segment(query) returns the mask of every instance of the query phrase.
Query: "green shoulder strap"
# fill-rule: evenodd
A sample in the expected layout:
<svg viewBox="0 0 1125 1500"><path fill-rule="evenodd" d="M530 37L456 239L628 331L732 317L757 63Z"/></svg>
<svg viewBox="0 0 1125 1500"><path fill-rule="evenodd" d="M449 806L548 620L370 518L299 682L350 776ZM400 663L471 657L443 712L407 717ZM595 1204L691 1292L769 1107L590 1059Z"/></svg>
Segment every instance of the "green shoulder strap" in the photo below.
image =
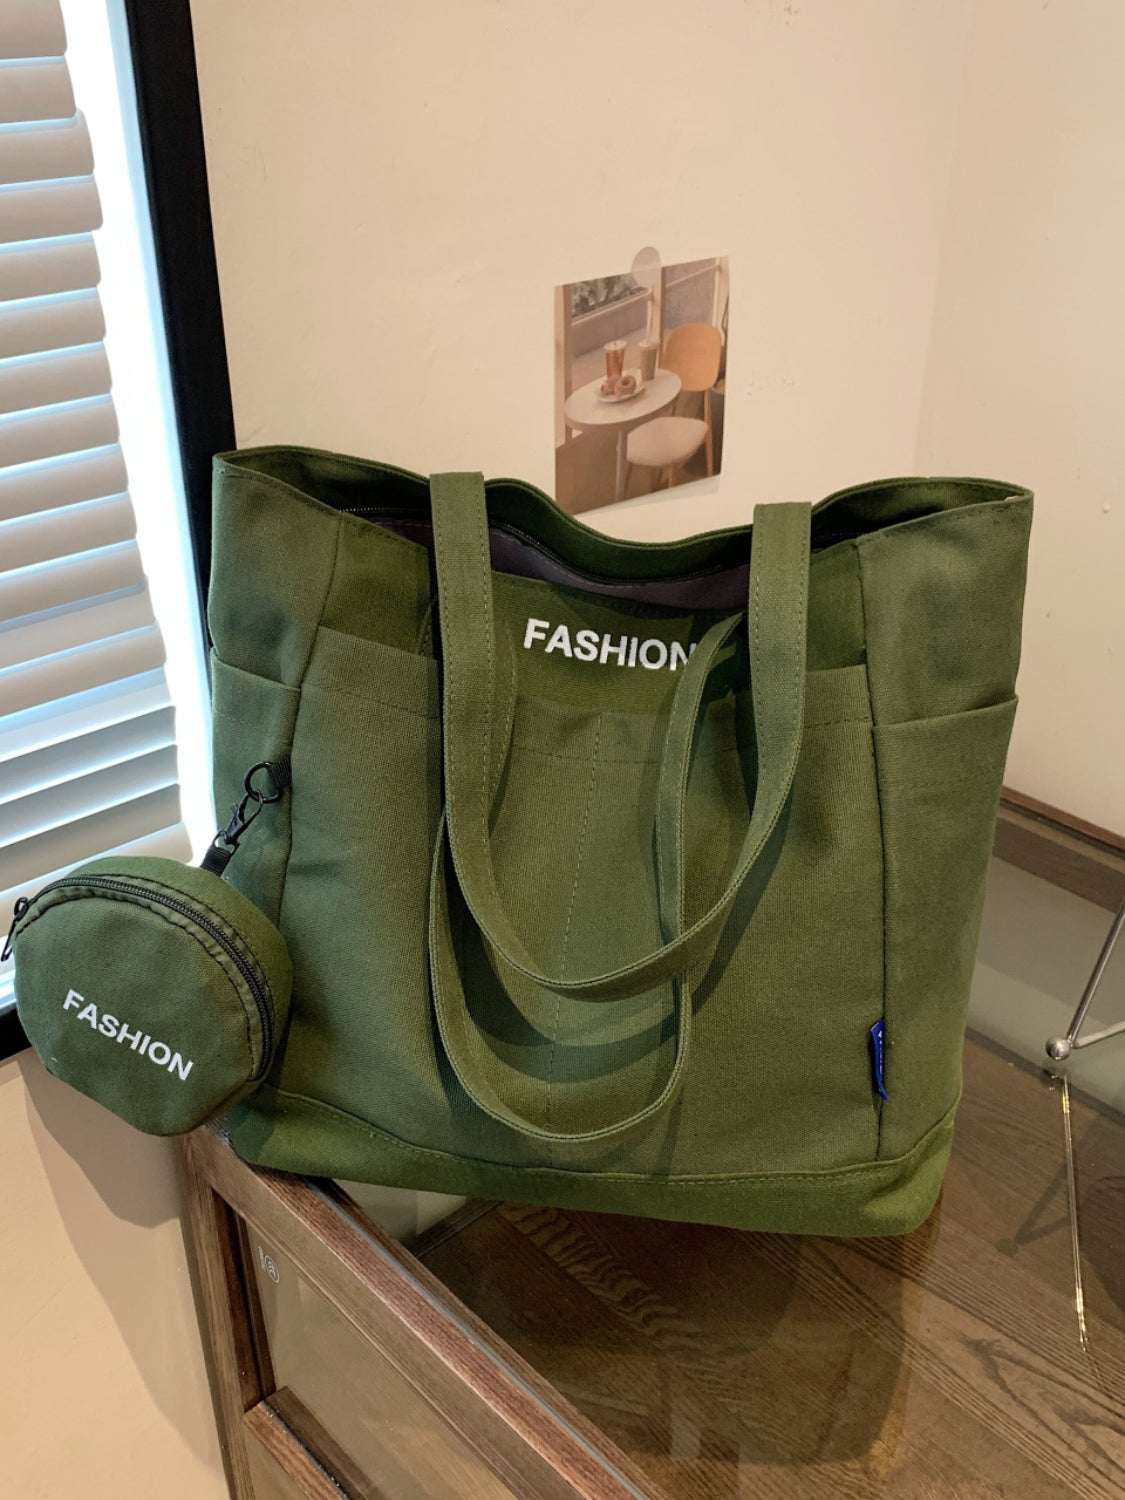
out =
<svg viewBox="0 0 1125 1500"><path fill-rule="evenodd" d="M747 884L755 902L773 869L802 739L810 511L807 505L769 505L756 510L747 615L758 756L758 781L750 822L729 882L712 907L686 929L683 916L683 815L693 740L708 672L743 616L729 616L710 627L685 666L674 694L660 772L656 835L659 903L665 940L657 949L607 973L569 977L543 973L507 917L498 889L488 833L497 723L510 724L510 680L497 666L485 491L480 475L435 475L430 484L442 643L446 811L433 869L430 941L435 1008L444 1046L462 1085L483 1110L522 1131L548 1140L594 1140L630 1128L671 1103L682 1081L690 1039L691 1002L682 975L711 956L735 899ZM450 930L444 848L447 833L456 883L472 918L491 947L519 972L548 989L597 1001L636 994L669 979L675 983L676 1051L669 1077L659 1096L635 1115L589 1131L566 1133L543 1130L509 1110L495 1084L496 1058L476 1034L466 1007Z"/></svg>

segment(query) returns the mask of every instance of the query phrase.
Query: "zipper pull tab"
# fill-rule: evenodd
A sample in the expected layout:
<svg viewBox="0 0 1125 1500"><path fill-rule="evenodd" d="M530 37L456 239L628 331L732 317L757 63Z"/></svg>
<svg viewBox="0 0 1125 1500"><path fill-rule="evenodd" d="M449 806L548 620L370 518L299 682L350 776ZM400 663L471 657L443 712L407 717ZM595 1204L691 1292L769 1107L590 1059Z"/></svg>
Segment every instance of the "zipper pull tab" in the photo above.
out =
<svg viewBox="0 0 1125 1500"><path fill-rule="evenodd" d="M873 1087L880 1099L886 1101L888 1097L885 1079L886 1053L885 1022L882 1018L868 1030L871 1059Z"/></svg>
<svg viewBox="0 0 1125 1500"><path fill-rule="evenodd" d="M279 801L283 793L291 785L291 769L288 755L273 762L258 762L244 776L244 796L232 806L232 815L226 826L217 832L199 867L221 876L235 853L244 834L265 805Z"/></svg>
<svg viewBox="0 0 1125 1500"><path fill-rule="evenodd" d="M13 915L3 948L0 952L0 963L5 961L13 954L15 930L19 922L31 904L31 898L22 895L16 901L13 910Z"/></svg>

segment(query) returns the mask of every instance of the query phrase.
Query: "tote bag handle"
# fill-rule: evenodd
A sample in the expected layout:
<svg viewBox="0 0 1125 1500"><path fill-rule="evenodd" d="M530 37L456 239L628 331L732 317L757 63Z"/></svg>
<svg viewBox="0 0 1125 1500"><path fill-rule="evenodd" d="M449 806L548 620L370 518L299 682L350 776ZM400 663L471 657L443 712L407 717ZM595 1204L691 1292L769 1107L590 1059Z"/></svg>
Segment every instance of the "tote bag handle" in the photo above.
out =
<svg viewBox="0 0 1125 1500"><path fill-rule="evenodd" d="M755 903L776 862L802 740L809 557L810 507L799 503L759 507L755 516L747 612L720 620L708 630L688 660L674 692L658 782L656 840L659 907L665 942L614 971L570 977L543 973L510 921L499 893L488 828L493 782L493 747L498 725L510 725L514 685L498 671L485 489L480 474L448 474L431 478L431 506L443 659L442 711L446 809L435 855L431 893L430 956L437 1022L450 1062L467 1093L487 1113L527 1134L554 1141L596 1140L629 1129L668 1106L681 1086L690 1043L691 1001L682 975L711 957L730 909L747 884ZM500 1065L476 1034L467 1008L452 942L445 864L445 836L451 852L453 873L465 905L486 941L507 964L541 987L591 1000L622 998L673 980L677 1046L668 1079L657 1099L629 1117L583 1132L542 1130L507 1107L491 1075ZM685 928L683 913L684 803L693 742L706 680L719 652L745 617L759 765L752 815L728 884L709 910Z"/></svg>

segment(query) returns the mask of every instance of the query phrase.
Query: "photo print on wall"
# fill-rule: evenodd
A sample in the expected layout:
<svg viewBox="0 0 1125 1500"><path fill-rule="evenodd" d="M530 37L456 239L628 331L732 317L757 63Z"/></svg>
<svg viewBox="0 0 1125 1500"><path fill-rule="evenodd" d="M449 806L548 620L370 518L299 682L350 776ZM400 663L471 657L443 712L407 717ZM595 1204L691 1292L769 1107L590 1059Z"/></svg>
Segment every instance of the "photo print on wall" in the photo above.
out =
<svg viewBox="0 0 1125 1500"><path fill-rule="evenodd" d="M729 306L729 262L724 256L663 266L655 249L641 251L629 271L561 285L555 291L555 494L560 507L573 514L674 488L721 471Z"/></svg>

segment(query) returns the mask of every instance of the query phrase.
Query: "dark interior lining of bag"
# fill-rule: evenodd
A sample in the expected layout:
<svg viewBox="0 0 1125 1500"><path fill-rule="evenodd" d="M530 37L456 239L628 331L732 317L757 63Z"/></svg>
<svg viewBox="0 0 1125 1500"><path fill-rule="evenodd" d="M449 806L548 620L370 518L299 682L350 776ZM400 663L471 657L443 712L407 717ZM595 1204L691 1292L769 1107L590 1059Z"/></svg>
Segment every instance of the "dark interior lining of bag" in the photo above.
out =
<svg viewBox="0 0 1125 1500"><path fill-rule="evenodd" d="M547 581L596 594L643 603L697 610L726 610L746 607L749 565L743 563L724 569L675 578L622 581L596 578L543 551L534 541L507 528L494 526L489 529L491 563L493 570L504 574ZM427 521L375 516L371 518L376 524L421 545L432 547L432 528Z"/></svg>
<svg viewBox="0 0 1125 1500"><path fill-rule="evenodd" d="M752 525L664 543L628 542L605 536L557 509L541 491L522 482L502 479L487 482L493 567L501 572L563 584L612 597L675 607L729 609L745 605ZM280 447L244 451L223 456L232 467L285 485L332 508L363 518L420 544L431 546L428 480L396 467L311 449ZM881 529L950 510L1004 499L1021 491L993 480L889 479L837 492L813 508L812 543L814 553Z"/></svg>

